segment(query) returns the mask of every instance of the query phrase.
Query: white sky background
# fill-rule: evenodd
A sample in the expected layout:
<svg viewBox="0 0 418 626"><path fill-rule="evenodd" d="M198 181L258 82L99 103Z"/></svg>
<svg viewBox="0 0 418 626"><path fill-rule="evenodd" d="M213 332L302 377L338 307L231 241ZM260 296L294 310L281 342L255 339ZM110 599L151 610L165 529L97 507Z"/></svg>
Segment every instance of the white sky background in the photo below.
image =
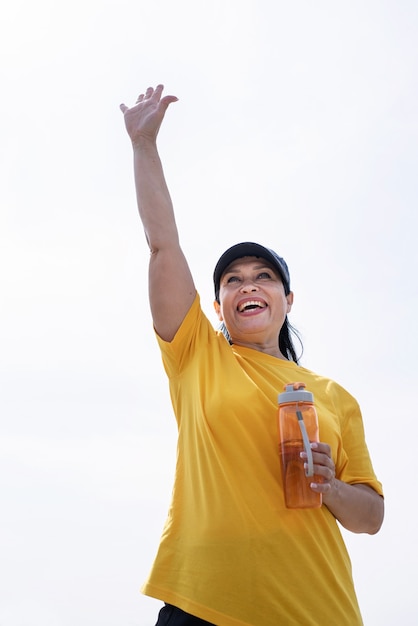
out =
<svg viewBox="0 0 418 626"><path fill-rule="evenodd" d="M418 620L416 597L416 440L418 432L415 402L418 304L416 278L418 115L418 5L412 1L191 1L76 0L71 2L16 0L3 7L0 25L1 75L0 134L0 385L1 436L0 449L0 626L153 626L160 603L138 593L152 563L169 502L175 454L175 430L165 377L151 326L146 285L148 252L135 204L130 145L118 107L121 100L130 105L147 86L163 82L180 100L168 110L159 144L185 250L206 310L212 320L212 270L217 259L227 246L248 238L276 248L289 263L295 300L291 321L302 332L305 348L303 365L340 382L359 399L375 469L385 488L387 514L381 533L372 537L346 534L365 626L414 625Z"/></svg>

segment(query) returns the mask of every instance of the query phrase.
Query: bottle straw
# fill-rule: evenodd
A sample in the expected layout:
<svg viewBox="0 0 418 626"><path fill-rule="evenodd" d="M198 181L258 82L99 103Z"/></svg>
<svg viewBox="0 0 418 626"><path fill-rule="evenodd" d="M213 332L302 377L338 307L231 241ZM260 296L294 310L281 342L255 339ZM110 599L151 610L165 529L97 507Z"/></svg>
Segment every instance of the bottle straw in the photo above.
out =
<svg viewBox="0 0 418 626"><path fill-rule="evenodd" d="M296 411L297 419L298 417L298 422L301 432L304 445L305 451L307 455L307 462L308 466L305 473L307 477L313 476L314 472L313 467L313 456L311 447L306 428L301 411Z"/></svg>

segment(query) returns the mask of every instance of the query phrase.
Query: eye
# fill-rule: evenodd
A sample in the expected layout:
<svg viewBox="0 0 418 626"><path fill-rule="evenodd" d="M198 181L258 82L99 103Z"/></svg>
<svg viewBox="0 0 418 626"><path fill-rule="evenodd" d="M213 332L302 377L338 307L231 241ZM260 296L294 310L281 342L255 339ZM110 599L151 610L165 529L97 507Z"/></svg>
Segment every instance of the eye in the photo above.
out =
<svg viewBox="0 0 418 626"><path fill-rule="evenodd" d="M265 279L270 279L272 277L270 272L266 271L265 271L258 273L258 278Z"/></svg>
<svg viewBox="0 0 418 626"><path fill-rule="evenodd" d="M234 282L236 282L240 280L238 276L232 275L228 277L226 283L227 281L227 284Z"/></svg>

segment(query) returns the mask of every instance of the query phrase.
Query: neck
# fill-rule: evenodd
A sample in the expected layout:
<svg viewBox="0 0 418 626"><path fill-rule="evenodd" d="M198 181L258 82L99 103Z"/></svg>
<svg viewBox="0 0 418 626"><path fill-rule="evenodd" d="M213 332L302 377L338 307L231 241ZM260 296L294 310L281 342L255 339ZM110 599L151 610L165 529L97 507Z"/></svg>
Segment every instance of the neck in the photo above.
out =
<svg viewBox="0 0 418 626"><path fill-rule="evenodd" d="M265 353L282 360L288 360L281 352L277 343L273 344L252 342L236 341L232 340L232 343L235 345L247 348L252 349Z"/></svg>

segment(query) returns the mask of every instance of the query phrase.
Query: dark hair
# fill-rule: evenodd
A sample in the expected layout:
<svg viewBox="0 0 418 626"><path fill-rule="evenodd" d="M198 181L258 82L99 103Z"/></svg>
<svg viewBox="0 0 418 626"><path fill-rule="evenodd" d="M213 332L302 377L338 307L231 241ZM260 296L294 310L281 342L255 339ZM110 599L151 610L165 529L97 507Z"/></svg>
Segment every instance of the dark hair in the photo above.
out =
<svg viewBox="0 0 418 626"><path fill-rule="evenodd" d="M278 340L280 352L289 360L299 364L299 361L302 356L303 352L303 344L299 333L290 323L287 316L286 317L284 323L280 331ZM300 353L299 356L296 352L293 340L292 339L292 335L294 335L298 341L300 346Z"/></svg>
<svg viewBox="0 0 418 626"><path fill-rule="evenodd" d="M280 352L284 355L287 360L292 361L298 364L303 352L303 346L302 341L298 332L290 323L287 316L286 317L284 323L280 331L278 341ZM219 325L219 329L224 335L230 344L233 344L230 335L224 322ZM300 345L301 350L299 356L297 353L293 342L292 335L296 337Z"/></svg>

